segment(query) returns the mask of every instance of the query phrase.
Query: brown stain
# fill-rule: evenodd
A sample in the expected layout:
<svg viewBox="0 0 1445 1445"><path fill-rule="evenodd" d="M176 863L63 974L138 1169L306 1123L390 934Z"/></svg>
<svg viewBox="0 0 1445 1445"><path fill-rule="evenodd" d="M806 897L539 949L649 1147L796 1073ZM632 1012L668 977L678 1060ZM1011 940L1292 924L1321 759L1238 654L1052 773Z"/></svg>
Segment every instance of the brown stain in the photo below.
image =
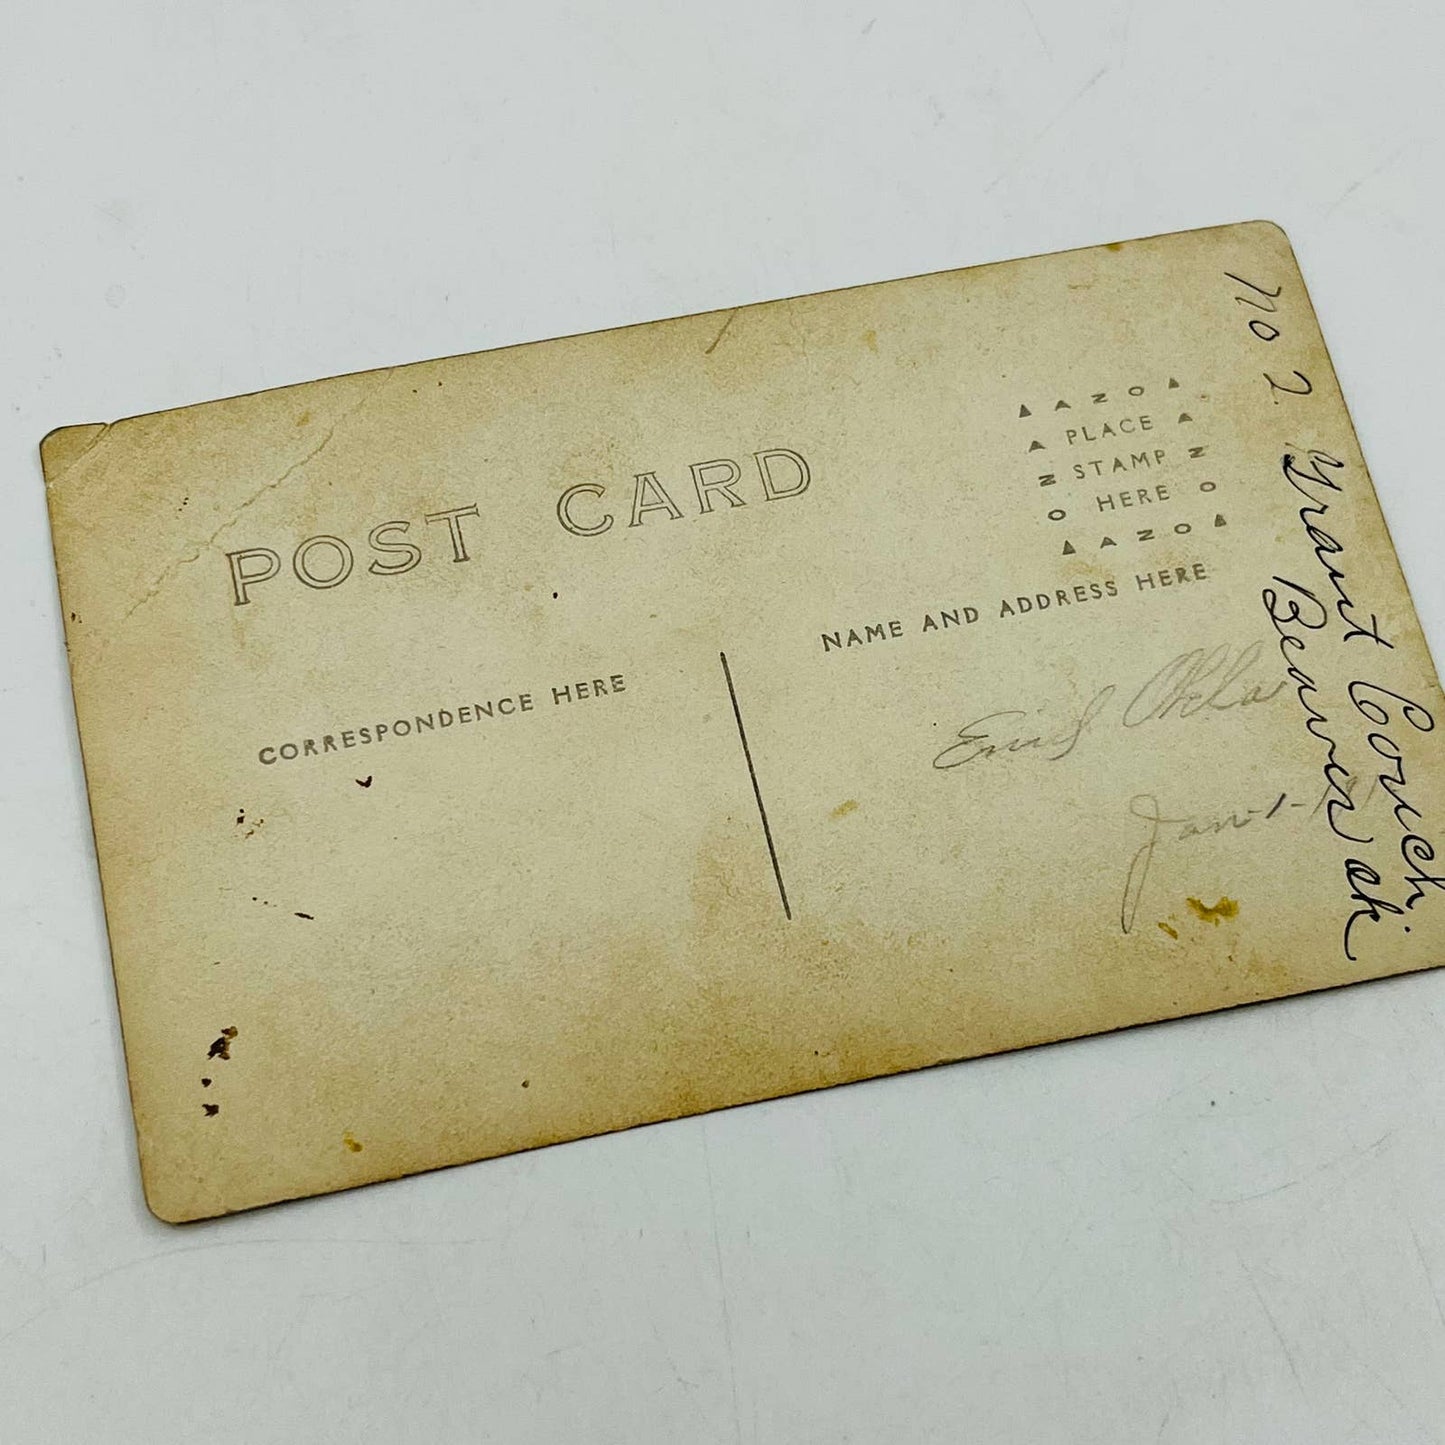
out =
<svg viewBox="0 0 1445 1445"><path fill-rule="evenodd" d="M213 1041L209 1048L207 1057L229 1060L231 1042L237 1037L238 1029L234 1026L228 1026L222 1030L220 1035Z"/></svg>
<svg viewBox="0 0 1445 1445"><path fill-rule="evenodd" d="M299 428L305 427L311 421L311 414L309 410L305 410L297 417L295 425Z"/></svg>
<svg viewBox="0 0 1445 1445"><path fill-rule="evenodd" d="M1275 961L1252 957L1243 964L1242 977L1255 996L1262 998L1275 997L1297 991L1300 985L1295 976L1285 964Z"/></svg>
<svg viewBox="0 0 1445 1445"><path fill-rule="evenodd" d="M1212 906L1204 904L1200 899L1193 897L1186 898L1187 906L1199 920L1218 926L1221 920L1235 918L1240 910L1238 902L1224 895Z"/></svg>
<svg viewBox="0 0 1445 1445"><path fill-rule="evenodd" d="M361 1152L364 1147L362 1143L353 1137L350 1131L343 1132L342 1141L348 1151L355 1153Z"/></svg>
<svg viewBox="0 0 1445 1445"><path fill-rule="evenodd" d="M1159 921L1156 926L1170 937L1177 940L1179 936L1178 931L1168 923L1164 921Z"/></svg>
<svg viewBox="0 0 1445 1445"><path fill-rule="evenodd" d="M1124 243L1119 242L1113 243L1106 243L1104 249L1111 252L1118 252L1122 250Z"/></svg>
<svg viewBox="0 0 1445 1445"><path fill-rule="evenodd" d="M868 329L863 334L863 341L870 351L876 354L878 350L876 330Z"/></svg>
<svg viewBox="0 0 1445 1445"><path fill-rule="evenodd" d="M831 815L835 820L840 819L857 810L859 806L857 800L850 798L841 803L831 811Z"/></svg>
<svg viewBox="0 0 1445 1445"><path fill-rule="evenodd" d="M1091 560L1085 555L1078 553L1059 558L1062 581L1060 585L1070 587L1080 581L1097 581L1101 583L1113 579L1114 574L1107 564L1108 559L1098 560ZM1101 601L1106 599L1091 599Z"/></svg>

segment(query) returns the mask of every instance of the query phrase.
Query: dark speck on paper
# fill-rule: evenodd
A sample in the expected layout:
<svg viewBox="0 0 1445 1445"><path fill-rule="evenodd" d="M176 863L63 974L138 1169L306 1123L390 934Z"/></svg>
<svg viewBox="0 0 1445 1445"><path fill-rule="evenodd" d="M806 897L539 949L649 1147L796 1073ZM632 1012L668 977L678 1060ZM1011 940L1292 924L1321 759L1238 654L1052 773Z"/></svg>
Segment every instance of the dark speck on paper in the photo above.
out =
<svg viewBox="0 0 1445 1445"><path fill-rule="evenodd" d="M238 1030L234 1025L222 1029L220 1036L215 1039L210 1046L208 1053L208 1058L230 1059L230 1045L237 1035Z"/></svg>

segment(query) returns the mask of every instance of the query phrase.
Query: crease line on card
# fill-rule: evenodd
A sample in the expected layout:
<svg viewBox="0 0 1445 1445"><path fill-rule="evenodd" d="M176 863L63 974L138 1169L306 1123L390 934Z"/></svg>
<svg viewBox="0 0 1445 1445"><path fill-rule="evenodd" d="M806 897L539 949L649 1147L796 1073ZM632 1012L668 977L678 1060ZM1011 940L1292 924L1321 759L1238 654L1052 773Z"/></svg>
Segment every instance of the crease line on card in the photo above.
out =
<svg viewBox="0 0 1445 1445"><path fill-rule="evenodd" d="M769 855L785 917L791 922L792 912L782 875L779 861L743 721L730 667L725 652L720 651L719 658L729 693L732 709L758 810Z"/></svg>

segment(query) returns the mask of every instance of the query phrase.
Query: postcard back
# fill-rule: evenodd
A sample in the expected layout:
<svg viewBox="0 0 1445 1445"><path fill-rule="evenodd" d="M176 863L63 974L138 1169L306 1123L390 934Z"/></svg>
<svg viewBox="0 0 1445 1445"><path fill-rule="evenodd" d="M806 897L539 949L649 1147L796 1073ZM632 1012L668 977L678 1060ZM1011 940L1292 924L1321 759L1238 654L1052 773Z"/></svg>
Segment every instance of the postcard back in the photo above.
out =
<svg viewBox="0 0 1445 1445"><path fill-rule="evenodd" d="M185 1220L825 1085L1436 965L1443 961L1441 692L1299 272L1282 231L1262 221L1010 262L338 378L51 434L41 448L147 1199L163 1219Z"/></svg>

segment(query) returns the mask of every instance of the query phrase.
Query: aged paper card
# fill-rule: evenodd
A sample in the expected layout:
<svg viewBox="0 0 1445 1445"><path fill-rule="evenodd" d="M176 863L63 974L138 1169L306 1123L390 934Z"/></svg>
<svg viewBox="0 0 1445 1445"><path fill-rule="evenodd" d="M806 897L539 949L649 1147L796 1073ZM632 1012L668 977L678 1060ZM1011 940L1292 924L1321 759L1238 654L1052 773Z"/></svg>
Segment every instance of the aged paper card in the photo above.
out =
<svg viewBox="0 0 1445 1445"><path fill-rule="evenodd" d="M1441 692L1298 269L1282 231L1259 221L959 271L339 378L49 435L42 451L147 1199L177 1222L852 1079L1436 965L1445 960Z"/></svg>

